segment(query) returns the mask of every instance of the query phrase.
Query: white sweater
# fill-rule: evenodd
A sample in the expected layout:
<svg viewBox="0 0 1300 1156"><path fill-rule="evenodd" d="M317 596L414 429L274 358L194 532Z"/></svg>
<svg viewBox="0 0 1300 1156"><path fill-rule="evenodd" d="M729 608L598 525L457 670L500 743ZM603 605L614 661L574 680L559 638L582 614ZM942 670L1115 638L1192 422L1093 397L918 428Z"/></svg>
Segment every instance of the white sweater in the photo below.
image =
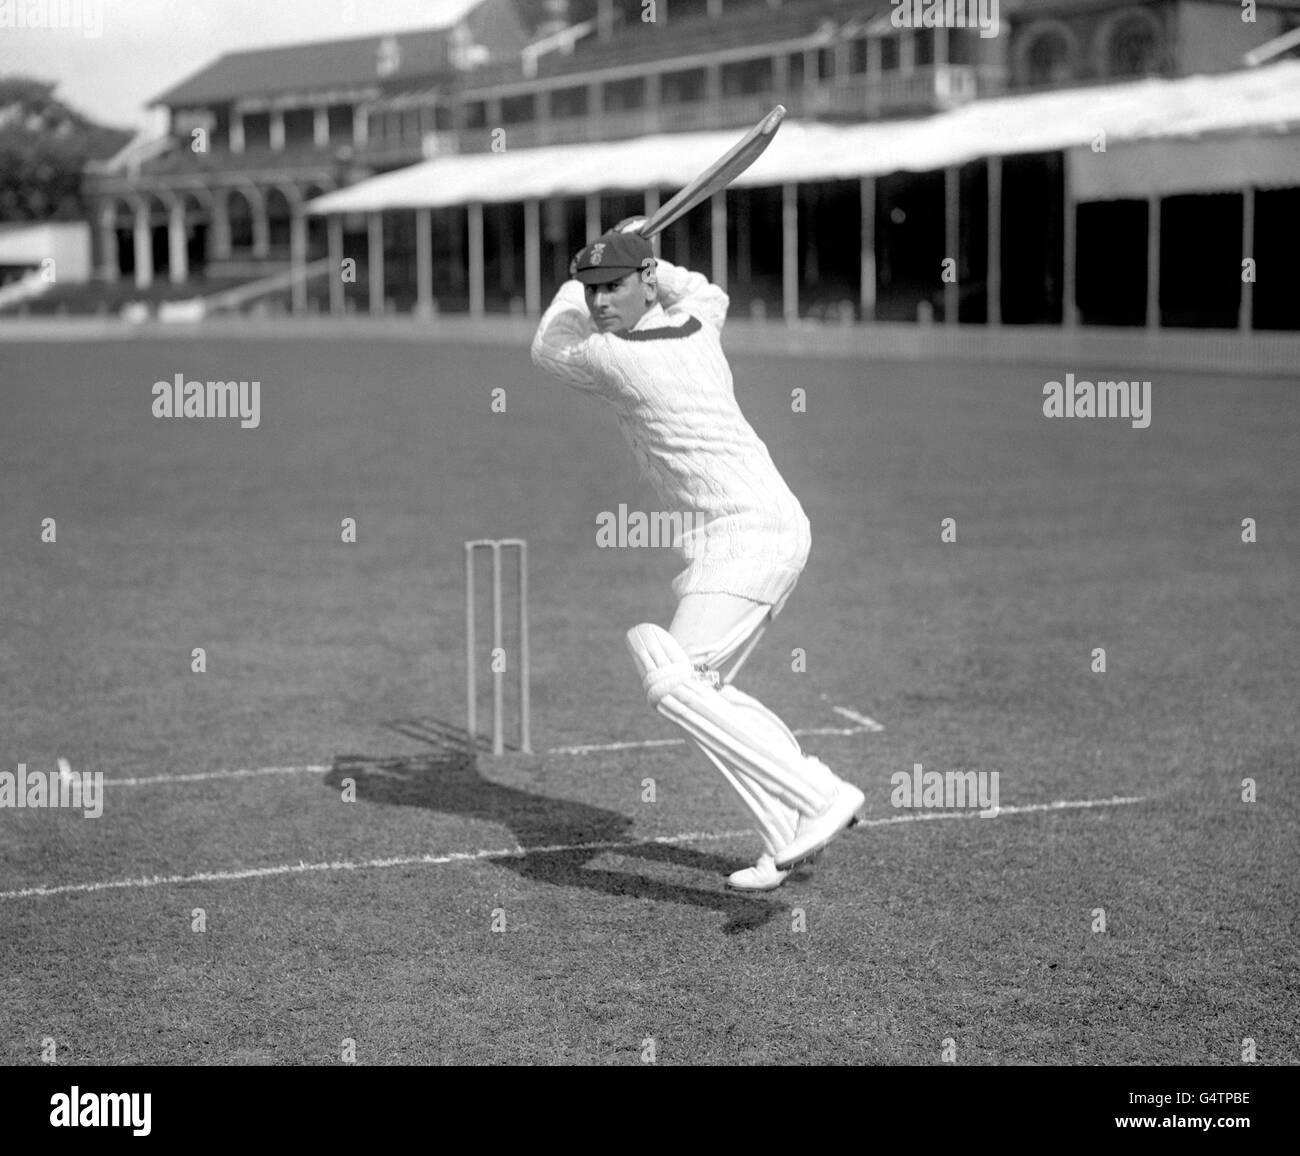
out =
<svg viewBox="0 0 1300 1156"><path fill-rule="evenodd" d="M658 260L659 300L628 333L599 333L589 315L580 281L566 281L541 319L531 350L533 363L577 389L600 395L614 407L620 428L631 447L643 476L654 486L669 513L691 514L695 532L684 534L677 550L689 565L673 582L674 594L723 592L771 603L786 597L806 562L810 547L809 523L799 503L778 472L767 449L742 414L734 396L733 378L719 339L729 301L727 295L701 275Z"/></svg>

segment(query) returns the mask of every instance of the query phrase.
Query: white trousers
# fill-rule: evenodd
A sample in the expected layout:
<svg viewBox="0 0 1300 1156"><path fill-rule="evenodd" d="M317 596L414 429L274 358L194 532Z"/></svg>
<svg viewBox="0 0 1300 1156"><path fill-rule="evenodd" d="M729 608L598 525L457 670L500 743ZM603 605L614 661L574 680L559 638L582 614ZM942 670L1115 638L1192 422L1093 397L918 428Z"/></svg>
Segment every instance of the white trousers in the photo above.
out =
<svg viewBox="0 0 1300 1156"><path fill-rule="evenodd" d="M802 757L798 741L786 725L764 705L730 685L789 594L773 605L725 593L687 594L680 601L669 631L694 664L718 675L721 695L742 711L755 743L769 749L778 748ZM799 811L776 797L718 751L695 740L695 745L728 781L743 808L746 818L757 828L767 853L774 856L794 838Z"/></svg>

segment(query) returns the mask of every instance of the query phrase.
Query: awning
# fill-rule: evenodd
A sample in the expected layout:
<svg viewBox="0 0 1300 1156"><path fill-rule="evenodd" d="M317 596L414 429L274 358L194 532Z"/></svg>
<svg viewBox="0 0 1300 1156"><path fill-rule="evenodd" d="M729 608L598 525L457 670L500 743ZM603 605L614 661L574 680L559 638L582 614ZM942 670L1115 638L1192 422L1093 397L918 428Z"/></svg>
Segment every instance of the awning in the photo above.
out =
<svg viewBox="0 0 1300 1156"><path fill-rule="evenodd" d="M1091 147L1069 151L1071 185L1075 199L1080 202L1173 195L1186 193L1239 192L1247 186L1258 188L1300 186L1300 133L1286 136L1246 136L1188 141L1161 141L1108 145L1105 153L1093 151Z"/></svg>
<svg viewBox="0 0 1300 1156"><path fill-rule="evenodd" d="M1081 157L1077 166L1093 197L1120 195L1121 176L1103 176L1118 154L1096 154L1099 163L1082 164L1082 154L1103 131L1108 148L1131 142L1172 142L1219 137L1202 152L1200 189L1216 189L1220 150L1234 138L1258 138L1250 148L1245 140L1229 172L1246 184L1256 172L1264 183L1299 183L1294 134L1300 131L1300 61L1287 60L1262 68L1214 75L1071 89L984 100L922 119L837 125L815 122L786 122L770 149L734 184L751 187L936 170L993 155L1062 151ZM444 156L379 176L313 200L307 210L317 214L507 202L609 191L681 187L741 137L741 131L661 134L622 141L506 150L500 153ZM1179 182L1196 175L1188 154L1172 148L1143 155L1156 164L1166 157ZM1163 175L1157 170L1149 179L1164 192Z"/></svg>

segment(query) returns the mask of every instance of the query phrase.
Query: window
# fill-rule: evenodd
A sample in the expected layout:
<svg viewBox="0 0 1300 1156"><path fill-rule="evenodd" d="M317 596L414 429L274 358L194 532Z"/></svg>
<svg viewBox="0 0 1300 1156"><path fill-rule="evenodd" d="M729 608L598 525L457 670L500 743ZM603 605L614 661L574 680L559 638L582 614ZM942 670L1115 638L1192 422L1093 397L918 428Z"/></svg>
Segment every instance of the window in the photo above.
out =
<svg viewBox="0 0 1300 1156"><path fill-rule="evenodd" d="M1144 11L1133 11L1117 17L1104 36L1104 74L1113 77L1138 77L1161 72L1162 47L1160 28L1154 16Z"/></svg>
<svg viewBox="0 0 1300 1156"><path fill-rule="evenodd" d="M897 36L887 36L880 39L881 51L881 67L884 72L894 71L898 70L900 57L899 40Z"/></svg>
<svg viewBox="0 0 1300 1156"><path fill-rule="evenodd" d="M1022 84L1031 87L1049 87L1063 84L1074 78L1075 73L1073 44L1065 29L1058 27L1048 27L1030 31L1027 35L1022 56Z"/></svg>
<svg viewBox="0 0 1300 1156"><path fill-rule="evenodd" d="M588 109L588 93L586 88L582 87L569 88L553 90L551 94L551 117L556 118L568 118L586 116Z"/></svg>
<svg viewBox="0 0 1300 1156"><path fill-rule="evenodd" d="M525 94L501 98L501 113L503 125L515 125L533 122L535 118L534 94Z"/></svg>
<svg viewBox="0 0 1300 1156"><path fill-rule="evenodd" d="M604 110L611 112L636 110L645 106L645 87L643 78L638 77L627 80L607 83L604 89Z"/></svg>
<svg viewBox="0 0 1300 1156"><path fill-rule="evenodd" d="M706 77L704 68L664 74L662 78L661 100L664 105L702 101L705 95Z"/></svg>

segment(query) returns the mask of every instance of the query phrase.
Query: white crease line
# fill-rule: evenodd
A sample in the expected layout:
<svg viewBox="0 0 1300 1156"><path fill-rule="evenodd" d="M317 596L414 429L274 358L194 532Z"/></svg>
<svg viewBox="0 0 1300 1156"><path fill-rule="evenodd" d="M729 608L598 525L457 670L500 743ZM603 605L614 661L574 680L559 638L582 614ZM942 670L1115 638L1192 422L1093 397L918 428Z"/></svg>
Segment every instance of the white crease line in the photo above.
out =
<svg viewBox="0 0 1300 1156"><path fill-rule="evenodd" d="M277 774L324 773L332 769L330 765L307 765L305 766L287 766L228 770L176 775L165 775L137 778L105 778L105 785L122 786L138 786L202 781L207 780L252 777Z"/></svg>
<svg viewBox="0 0 1300 1156"><path fill-rule="evenodd" d="M550 754L564 754L579 755L599 752L679 745L684 745L686 740L682 739L660 739L619 742L603 744L590 744L551 748L545 753Z"/></svg>
<svg viewBox="0 0 1300 1156"><path fill-rule="evenodd" d="M609 841L580 844L506 848L439 855L422 855L358 861L341 861L291 864L234 871L204 872L187 875L156 876L109 881L30 888L0 893L0 900L52 896L62 894L195 883L226 882L326 871L377 869L418 865L445 865L450 863L525 856L529 854L628 849L647 843L670 844L689 841L717 841L753 835L749 830L717 833L696 832L631 841Z"/></svg>
<svg viewBox="0 0 1300 1156"><path fill-rule="evenodd" d="M1135 804L1146 801L1146 797L1113 797L1109 799L1094 800L1060 801L1043 804L1030 804L1019 806L1000 806L996 813L985 816L979 809L971 809L962 811L946 810L924 810L888 818L859 820L857 826L870 827L911 822L949 820L965 820L975 818L996 818L1006 815L1037 813L1057 810L1078 809Z"/></svg>
<svg viewBox="0 0 1300 1156"><path fill-rule="evenodd" d="M146 786L265 776L279 774L323 774L333 769L330 765L313 764L302 766L283 766L212 771L187 774L123 778L105 777L105 784L115 786ZM545 753L555 755L579 755L626 750L645 749L686 744L686 739L657 739L595 744L584 744L551 748ZM846 736L883 730L881 725L866 717L836 706L835 711L862 724L851 728L796 728L793 733L799 736ZM60 775L71 774L67 759L58 758Z"/></svg>
<svg viewBox="0 0 1300 1156"><path fill-rule="evenodd" d="M832 706L835 712L859 724L861 728L870 731L884 731L883 725L864 715L844 707L838 706Z"/></svg>
<svg viewBox="0 0 1300 1156"><path fill-rule="evenodd" d="M359 861L339 861L245 869L237 871L210 872L30 888L0 892L0 900L19 899L132 888L144 888L177 884L227 882L326 871L361 870L420 865L437 865L548 853L564 853L584 851L631 850L646 843L670 844L697 841L717 841L754 836L754 832L746 830L713 833L697 832L649 838L637 841L608 841L580 844L509 848L437 855L423 855ZM1132 804L1145 801L1145 797L1114 797L1103 800L1062 801L1000 808L997 816ZM935 811L859 821L858 827L871 827L928 820L966 820L980 817L978 811L958 812L939 812Z"/></svg>

